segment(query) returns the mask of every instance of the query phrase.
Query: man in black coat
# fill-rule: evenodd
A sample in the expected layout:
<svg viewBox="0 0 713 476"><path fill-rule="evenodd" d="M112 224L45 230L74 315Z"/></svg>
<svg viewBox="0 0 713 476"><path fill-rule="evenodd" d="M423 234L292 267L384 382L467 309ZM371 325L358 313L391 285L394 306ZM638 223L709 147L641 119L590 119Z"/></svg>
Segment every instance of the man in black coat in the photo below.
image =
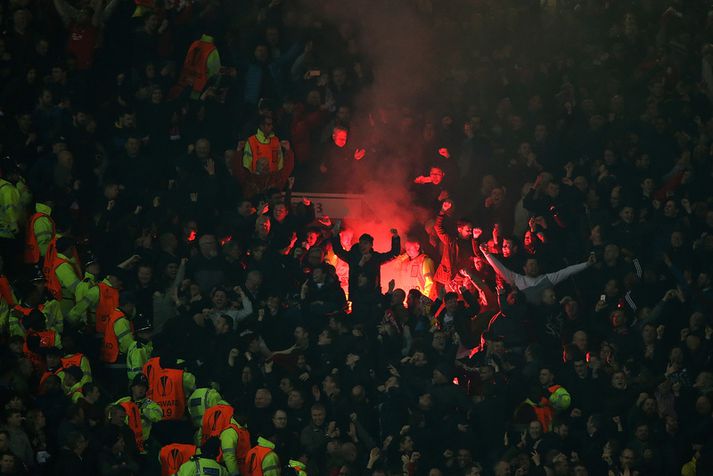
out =
<svg viewBox="0 0 713 476"><path fill-rule="evenodd" d="M349 294L352 295L357 286L358 276L363 273L366 277L370 286L378 290L380 289L380 270L381 266L397 257L401 252L400 238L396 229L391 229L391 247L390 251L383 253L375 252L373 248L373 237L368 234L362 234L357 244L353 245L348 252L342 246L339 237L339 225L336 225L332 239L333 250L338 257L349 265Z"/></svg>

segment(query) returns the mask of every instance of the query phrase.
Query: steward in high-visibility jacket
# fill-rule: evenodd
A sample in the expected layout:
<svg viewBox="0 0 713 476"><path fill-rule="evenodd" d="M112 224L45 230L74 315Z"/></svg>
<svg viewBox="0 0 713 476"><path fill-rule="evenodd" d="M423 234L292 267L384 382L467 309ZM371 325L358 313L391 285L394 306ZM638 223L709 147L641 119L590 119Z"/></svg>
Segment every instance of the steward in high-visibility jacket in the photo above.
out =
<svg viewBox="0 0 713 476"><path fill-rule="evenodd" d="M127 293L123 293L120 302L120 306L111 312L104 335L100 352L100 357L102 361L108 364L115 364L121 360L123 365L124 359L118 358L122 354L126 354L131 346L135 341L133 334L133 322L131 321L135 308L132 296Z"/></svg>
<svg viewBox="0 0 713 476"><path fill-rule="evenodd" d="M0 178L0 238L14 239L19 231L19 221L21 212L20 193L14 184L4 178Z"/></svg>
<svg viewBox="0 0 713 476"><path fill-rule="evenodd" d="M200 39L193 42L188 49L178 81L174 86L169 93L169 98L174 98L180 95L187 88L191 87L191 99L198 99L206 87L210 79L219 74L221 66L221 61L219 53L215 45L213 36L203 34Z"/></svg>
<svg viewBox="0 0 713 476"><path fill-rule="evenodd" d="M50 204L38 202L35 205L35 213L30 217L26 231L24 261L28 264L38 264L41 258L45 257L49 245L56 237L56 230L55 223L51 216L52 209Z"/></svg>
<svg viewBox="0 0 713 476"><path fill-rule="evenodd" d="M251 446L250 435L246 428L238 424L233 417L234 411L233 406L220 404L205 410L201 431L203 445L210 438L216 437L220 438L220 455L217 461L225 463L230 476L246 473L245 458Z"/></svg>
<svg viewBox="0 0 713 476"><path fill-rule="evenodd" d="M195 428L201 428L203 416L207 408L209 408L219 404L222 400L220 393L216 390L212 388L202 388L198 388L188 397L188 410Z"/></svg>
<svg viewBox="0 0 713 476"><path fill-rule="evenodd" d="M123 407L126 412L126 423L134 434L137 448L141 454L146 454L145 442L148 440L153 423L160 421L162 417L162 411L158 404L154 402L145 395L148 388L148 382L146 378L143 374L139 374L132 382L130 386L131 395L117 400L114 404Z"/></svg>
<svg viewBox="0 0 713 476"><path fill-rule="evenodd" d="M243 151L243 167L253 174L262 175L278 172L282 170L284 166L284 156L279 139L272 130L271 118L264 118L256 133L248 138Z"/></svg>
<svg viewBox="0 0 713 476"><path fill-rule="evenodd" d="M121 287L121 281L117 276L110 274L97 284L95 275L86 270L83 281L77 286L75 293L75 304L69 313L69 318L75 327L85 326L96 332L100 336L104 334L109 315L112 310L119 306L119 294ZM87 267L96 263L89 260Z"/></svg>
<svg viewBox="0 0 713 476"><path fill-rule="evenodd" d="M55 347L50 347L45 350L45 371L40 377L38 387L41 388L45 380L51 375L57 375L62 383L64 384L64 369L61 364L61 358L62 354L61 350Z"/></svg>
<svg viewBox="0 0 713 476"><path fill-rule="evenodd" d="M196 455L197 449L196 445L189 444L173 443L162 447L159 453L159 461L161 465L161 476L171 476L177 473L183 463L187 461L192 457Z"/></svg>
<svg viewBox="0 0 713 476"><path fill-rule="evenodd" d="M103 336L107 321L112 310L119 306L119 295L122 288L122 281L119 276L122 270L134 263L140 258L136 254L115 267L114 271L110 270L102 281L97 284L94 274L86 270L83 282L78 285L75 295L76 304L70 312L70 318L75 325L82 323L93 329L98 336ZM90 265L94 264L96 269L91 270L98 272L98 264L91 256L86 262L85 267L90 270Z"/></svg>
<svg viewBox="0 0 713 476"><path fill-rule="evenodd" d="M154 371L155 373L150 383L150 395L163 410L163 420L179 420L183 418L185 413L186 397L183 382L183 370L171 368L159 368Z"/></svg>
<svg viewBox="0 0 713 476"><path fill-rule="evenodd" d="M287 467L294 471L294 476L307 476L306 467L301 461L295 460L289 460Z"/></svg>
<svg viewBox="0 0 713 476"><path fill-rule="evenodd" d="M75 252L73 239L63 237L56 240L56 251L53 251L51 244L48 250L43 268L47 281L47 288L54 298L61 302L61 306L63 315L68 316L75 303L75 292L77 287L80 283L82 274L79 268L79 265L73 256Z"/></svg>
<svg viewBox="0 0 713 476"><path fill-rule="evenodd" d="M130 382L137 374L142 373L144 366L151 357L153 350L153 345L151 341L143 342L139 335L138 340L134 341L129 348L126 361L127 365L127 376Z"/></svg>
<svg viewBox="0 0 713 476"><path fill-rule="evenodd" d="M435 300L437 296L436 288L433 278L436 268L433 260L424 253L420 252L420 245L417 243L410 242L405 244L407 252L397 258L400 263L400 275L399 286L407 292L412 289L416 289L431 300Z"/></svg>
<svg viewBox="0 0 713 476"><path fill-rule="evenodd" d="M45 317L39 310L33 309L29 314L27 319L28 325L28 330L25 337L25 342L23 351L28 359L33 363L33 367L41 374L45 367L45 359L39 352L45 352L45 350L54 347L61 348L61 337L55 330L46 328Z"/></svg>
<svg viewBox="0 0 713 476"><path fill-rule="evenodd" d="M63 376L61 378L61 384L66 396L74 403L76 403L83 398L83 387L80 383L83 377L83 372L78 366L71 366L65 369L62 369Z"/></svg>
<svg viewBox="0 0 713 476"><path fill-rule="evenodd" d="M273 132L272 118L264 117L256 133L248 138L242 147L242 151L238 147L238 153L242 153L242 160L233 160L233 174L239 181L243 190L244 197L251 198L272 188L283 189L286 185L288 179L294 168L294 155L287 144L284 148Z"/></svg>
<svg viewBox="0 0 713 476"><path fill-rule="evenodd" d="M202 446L199 452L181 465L175 476L229 476L230 474L223 465L218 463L218 456L220 449L220 441L216 438L211 438Z"/></svg>
<svg viewBox="0 0 713 476"><path fill-rule="evenodd" d="M93 381L91 365L89 359L81 353L74 353L68 354L60 358L61 368L66 369L72 366L76 366L82 370L83 374L82 378L78 381L78 387L83 387L84 385Z"/></svg>
<svg viewBox="0 0 713 476"><path fill-rule="evenodd" d="M45 324L48 329L52 329L61 334L64 328L64 317L62 313L60 302L57 301L47 292L44 277L41 271L38 268L36 273L32 278L30 282L26 283L22 292L24 298L21 303L16 303L10 314L9 323L9 329L10 335L24 336L26 332L27 326L26 320L32 310L36 309L42 312L45 316Z"/></svg>
<svg viewBox="0 0 713 476"><path fill-rule="evenodd" d="M82 389L85 384L92 381L91 368L88 359L79 353L73 354L63 357L61 351L55 347L46 350L45 361L45 371L40 378L38 387L41 389L44 382L50 375L55 375L59 377L65 394L75 401L79 399L82 395ZM74 367L77 370L68 370Z"/></svg>
<svg viewBox="0 0 713 476"><path fill-rule="evenodd" d="M269 440L262 437L258 437L257 445L252 448L246 455L246 472L240 476L280 476L280 463L279 458L275 450L275 445Z"/></svg>
<svg viewBox="0 0 713 476"><path fill-rule="evenodd" d="M147 377L149 384L149 389L147 395L161 405L164 413L164 420L175 420L182 419L185 413L187 395L191 395L195 388L195 376L189 372L178 368L182 361L167 361L158 357L151 357L143 367L143 372Z"/></svg>

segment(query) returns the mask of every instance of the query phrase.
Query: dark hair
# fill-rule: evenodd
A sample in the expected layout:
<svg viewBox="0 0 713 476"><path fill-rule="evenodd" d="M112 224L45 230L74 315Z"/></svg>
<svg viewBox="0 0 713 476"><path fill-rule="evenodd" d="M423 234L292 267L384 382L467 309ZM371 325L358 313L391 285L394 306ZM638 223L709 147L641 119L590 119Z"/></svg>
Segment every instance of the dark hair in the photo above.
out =
<svg viewBox="0 0 713 476"><path fill-rule="evenodd" d="M444 302L449 300L456 299L457 301L458 297L458 294L455 292L449 292L445 294L444 298Z"/></svg>
<svg viewBox="0 0 713 476"><path fill-rule="evenodd" d="M226 322L231 329L233 326L233 319L230 315L226 314L220 314L219 318L225 319Z"/></svg>
<svg viewBox="0 0 713 476"><path fill-rule="evenodd" d="M7 422L10 417L16 414L22 414L22 411L17 409L7 409L4 411L3 418L3 422Z"/></svg>
<svg viewBox="0 0 713 476"><path fill-rule="evenodd" d="M218 437L212 437L207 440L201 449L201 456L211 459L215 459L218 455L220 451L220 447L221 443Z"/></svg>
<svg viewBox="0 0 713 476"><path fill-rule="evenodd" d="M66 445L69 449L73 450L77 448L80 442L85 438L80 432L76 431L72 431L67 435L66 440Z"/></svg>
<svg viewBox="0 0 713 476"><path fill-rule="evenodd" d="M73 365L64 370L65 374L66 374L73 377L77 382L81 380L83 378L84 374L84 373L80 367Z"/></svg>
<svg viewBox="0 0 713 476"><path fill-rule="evenodd" d="M68 420L71 420L79 416L80 412L84 412L80 405L76 404L71 404L73 405L68 406L66 410L65 415Z"/></svg>

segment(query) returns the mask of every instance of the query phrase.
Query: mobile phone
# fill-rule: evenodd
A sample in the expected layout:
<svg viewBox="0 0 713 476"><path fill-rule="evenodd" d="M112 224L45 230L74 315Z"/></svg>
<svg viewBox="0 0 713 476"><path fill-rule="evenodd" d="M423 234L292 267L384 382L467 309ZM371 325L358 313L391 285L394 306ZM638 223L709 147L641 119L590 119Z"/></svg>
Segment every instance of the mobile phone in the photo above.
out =
<svg viewBox="0 0 713 476"><path fill-rule="evenodd" d="M605 294L601 294L599 299L602 303L606 302L606 296Z"/></svg>
<svg viewBox="0 0 713 476"><path fill-rule="evenodd" d="M321 76L321 71L319 70L309 70L308 73L308 77L312 78Z"/></svg>

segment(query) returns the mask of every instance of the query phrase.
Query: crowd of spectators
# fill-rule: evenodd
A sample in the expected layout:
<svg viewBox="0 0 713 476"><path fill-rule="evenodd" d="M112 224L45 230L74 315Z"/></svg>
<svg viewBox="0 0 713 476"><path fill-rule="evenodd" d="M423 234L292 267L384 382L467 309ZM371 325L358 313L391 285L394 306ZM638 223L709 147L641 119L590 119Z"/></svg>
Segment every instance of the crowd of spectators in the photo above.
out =
<svg viewBox="0 0 713 476"><path fill-rule="evenodd" d="M640 1L386 0L343 7L372 19L382 8L408 11L434 40L433 76L419 98L373 96L384 58L399 64L387 41L377 51L360 16L337 15L341 2L96 0L0 1L0 381L0 475L169 475L161 448L202 448L178 474L379 476L574 475L713 475L713 10L703 0ZM424 220L391 233L391 248L375 251L370 235L353 236L356 223L322 215L309 198L293 200L292 191L360 192L357 176L391 157L408 157L408 184L383 182L385 187L407 187ZM381 282L380 267L400 260L414 285ZM260 471L244 467L245 448L272 448ZM210 410L232 408L219 433L212 432L222 414ZM238 448L225 446L230 431Z"/></svg>

